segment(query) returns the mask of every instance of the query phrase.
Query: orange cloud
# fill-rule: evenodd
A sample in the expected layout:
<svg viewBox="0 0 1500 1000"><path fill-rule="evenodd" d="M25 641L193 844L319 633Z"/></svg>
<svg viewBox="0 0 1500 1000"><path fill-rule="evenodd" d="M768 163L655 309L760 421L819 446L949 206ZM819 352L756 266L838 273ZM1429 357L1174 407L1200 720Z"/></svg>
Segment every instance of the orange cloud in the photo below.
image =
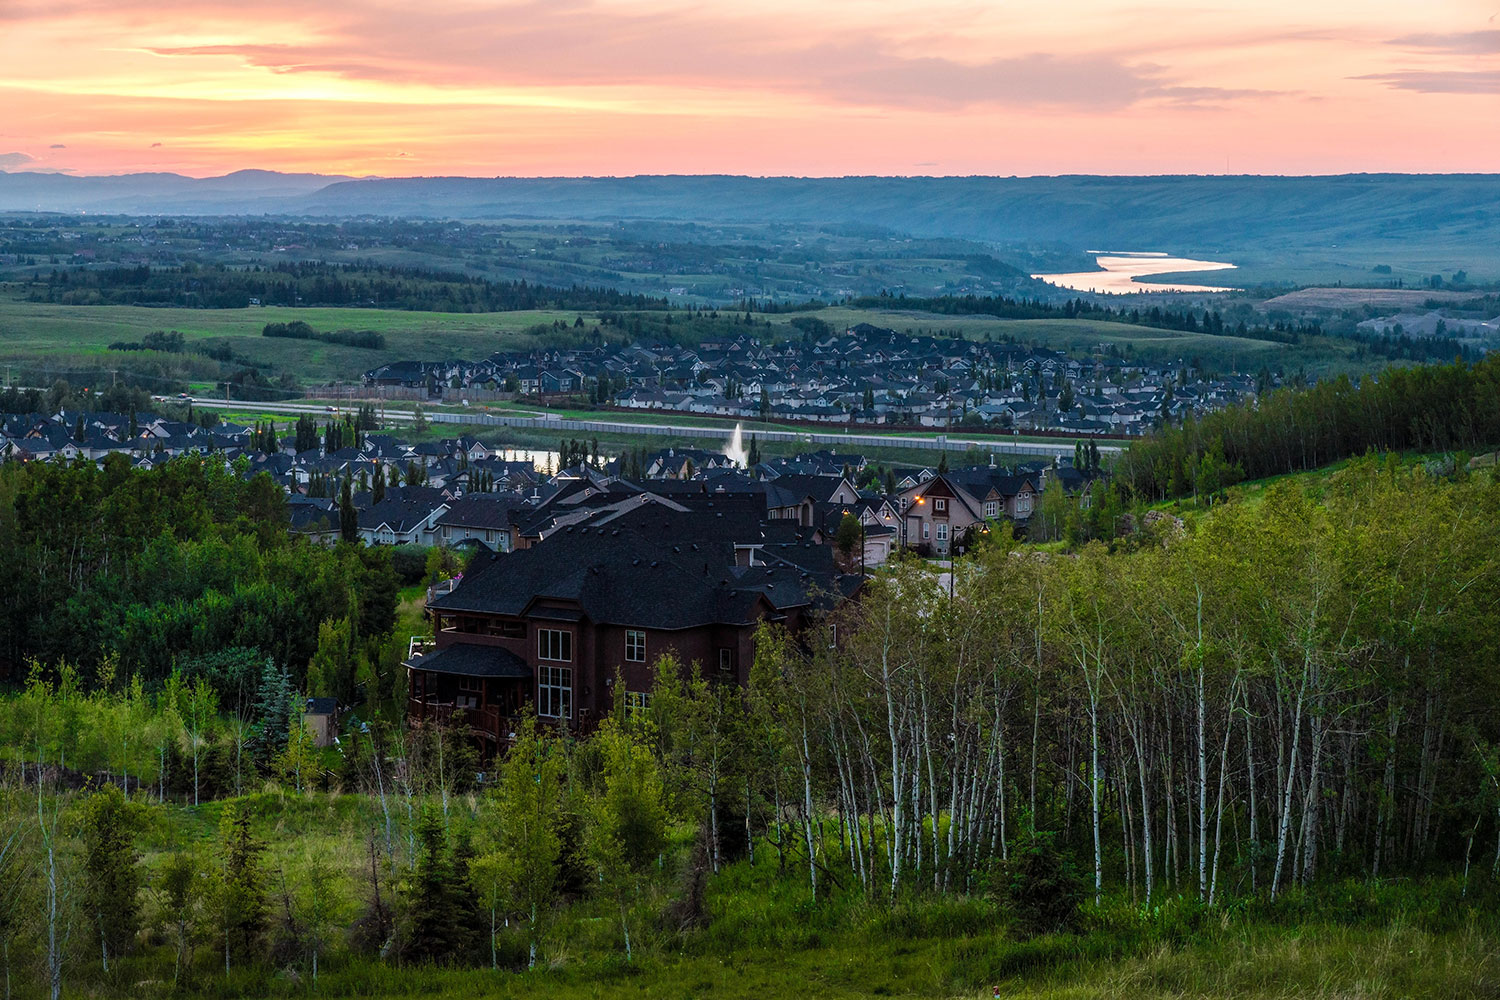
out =
<svg viewBox="0 0 1500 1000"><path fill-rule="evenodd" d="M1449 0L1436 9L1390 0L1333 0L1317 5L1268 0L1251 11L1205 8L1194 0L1162 0L1146 5L1090 0L1026 9L953 0L762 1L753 6L707 6L657 0L241 0L6 0L0 7L0 98L6 147L31 158L8 166L92 172L167 168L200 175L248 166L355 173L602 174L716 171L777 174L1488 170L1500 159L1500 138L1473 123L1500 119L1500 46L1484 2Z"/></svg>

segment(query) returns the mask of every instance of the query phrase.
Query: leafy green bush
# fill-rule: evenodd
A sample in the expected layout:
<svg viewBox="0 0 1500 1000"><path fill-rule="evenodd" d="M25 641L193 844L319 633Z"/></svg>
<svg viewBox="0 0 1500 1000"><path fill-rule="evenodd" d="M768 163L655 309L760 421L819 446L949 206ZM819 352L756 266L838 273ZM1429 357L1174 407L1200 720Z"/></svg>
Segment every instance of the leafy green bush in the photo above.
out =
<svg viewBox="0 0 1500 1000"><path fill-rule="evenodd" d="M392 568L403 586L408 586L422 582L426 576L428 552L426 547L415 545L398 545L390 548Z"/></svg>
<svg viewBox="0 0 1500 1000"><path fill-rule="evenodd" d="M1035 935L1072 929L1076 922L1083 891L1082 882L1070 860L1056 847L1051 834L1038 832L1017 843L1007 860L999 863L991 880L992 891L1010 909L1017 928L1025 933Z"/></svg>

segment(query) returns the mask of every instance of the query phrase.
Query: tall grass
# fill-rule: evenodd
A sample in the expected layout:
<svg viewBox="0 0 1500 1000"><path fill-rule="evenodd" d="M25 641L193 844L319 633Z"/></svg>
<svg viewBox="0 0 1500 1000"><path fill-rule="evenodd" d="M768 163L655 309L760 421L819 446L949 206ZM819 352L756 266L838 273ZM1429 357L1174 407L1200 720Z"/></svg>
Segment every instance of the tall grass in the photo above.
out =
<svg viewBox="0 0 1500 1000"><path fill-rule="evenodd" d="M893 901L843 885L826 885L815 903L791 857L783 870L769 844L758 847L756 864L741 859L709 880L702 922L686 930L667 915L680 883L692 830L678 827L657 877L629 908L636 961L624 960L617 910L586 895L565 899L552 914L536 971L524 972L527 945L523 927L502 928L498 945L501 970L398 965L354 954L339 940L323 956L316 985L305 966L224 969L211 933L204 933L185 981L174 988L172 943L160 929L143 931L138 952L104 970L81 950L68 967L67 993L87 997L330 997L553 998L618 997L818 1000L847 997L990 997L992 989L1021 998L1364 998L1500 996L1500 897L1488 880L1465 886L1455 879L1332 882L1267 898L1236 899L1212 910L1189 898L1165 897L1147 909L1120 895L1084 909L1077 933L1027 937L1016 930L1003 904L985 896L937 897L914 892ZM352 848L379 826L379 804L362 795L293 795L272 786L237 801L255 817L255 834L267 843L266 869L297 883L313 853L335 851L345 913L355 912L364 901L366 857ZM196 848L209 859L224 801L196 807L151 808L136 841L150 872L167 852ZM28 960L17 966L17 998L38 995ZM467 823L474 801L453 799L454 823ZM158 926L155 899L147 892L145 924ZM394 878L404 866L399 842Z"/></svg>

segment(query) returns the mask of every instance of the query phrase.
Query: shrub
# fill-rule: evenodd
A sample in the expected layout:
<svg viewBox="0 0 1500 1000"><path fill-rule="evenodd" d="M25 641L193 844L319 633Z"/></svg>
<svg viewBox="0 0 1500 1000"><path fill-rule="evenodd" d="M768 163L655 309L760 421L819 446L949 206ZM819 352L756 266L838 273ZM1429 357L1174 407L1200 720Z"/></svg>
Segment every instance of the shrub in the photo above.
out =
<svg viewBox="0 0 1500 1000"><path fill-rule="evenodd" d="M1009 907L1018 929L1032 935L1050 933L1070 929L1075 925L1083 892L1082 882L1070 860L1056 848L1050 833L1035 833L1015 846L1008 860L998 865L992 891Z"/></svg>
<svg viewBox="0 0 1500 1000"><path fill-rule="evenodd" d="M414 545L400 545L390 548L392 568L403 586L408 586L422 582L426 574L428 551L425 547Z"/></svg>

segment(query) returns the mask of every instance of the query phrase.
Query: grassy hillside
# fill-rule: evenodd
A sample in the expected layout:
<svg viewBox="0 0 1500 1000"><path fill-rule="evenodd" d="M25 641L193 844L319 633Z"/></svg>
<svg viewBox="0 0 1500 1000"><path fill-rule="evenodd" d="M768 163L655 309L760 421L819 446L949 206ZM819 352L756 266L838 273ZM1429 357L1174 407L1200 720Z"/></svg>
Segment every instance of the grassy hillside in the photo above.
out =
<svg viewBox="0 0 1500 1000"><path fill-rule="evenodd" d="M302 216L407 216L439 219L660 220L739 224L787 223L871 227L917 237L947 237L997 244L1049 243L1068 249L1158 250L1238 263L1236 283L1354 281L1381 284L1370 268L1388 264L1397 276L1419 277L1464 268L1474 281L1500 281L1500 184L1493 175L1185 176L755 178L723 176L648 176L621 178L404 178L355 180L262 174L196 181L164 174L94 178L0 173L0 209L142 213L275 214Z"/></svg>
<svg viewBox="0 0 1500 1000"><path fill-rule="evenodd" d="M513 214L698 219L721 221L807 221L873 224L917 235L939 235L991 241L1036 239L1058 241L1083 249L1149 249L1201 255L1255 266L1237 277L1248 282L1289 280L1276 263L1294 252L1305 274L1365 273L1379 262L1413 271L1464 267L1477 279L1500 279L1500 240L1496 240L1500 185L1490 176L1351 175L1331 177L1125 177L752 179L733 177L649 177L602 179L396 179L341 182L297 201L303 211L324 214L378 212L443 217L494 217Z"/></svg>
<svg viewBox="0 0 1500 1000"><path fill-rule="evenodd" d="M1177 897L1145 910L1121 895L1088 912L1078 932L1029 937L1013 928L1002 907L981 895L945 900L915 898L885 905L833 887L817 904L779 873L776 851L763 844L754 863L739 861L709 882L701 924L683 929L664 916L692 832L681 826L672 832L665 875L630 906L636 953L629 963L622 953L617 912L606 902L575 900L550 921L537 970L525 972L526 942L521 925L498 929L498 969L403 967L353 955L330 939L315 983L300 959L274 977L262 967L225 971L208 932L197 942L180 986L174 986L172 941L163 931L145 933L140 951L102 972L95 957L80 954L66 966L67 986L75 995L243 997L330 996L476 998L739 998L990 997L1152 1000L1200 996L1253 1000L1492 996L1500 977L1500 939L1483 875L1467 891L1453 881L1379 886L1344 881L1313 892L1294 889L1275 904L1253 900L1213 913ZM145 869L156 872L173 852L190 851L212 865L221 816L232 801L251 813L253 834L267 849L261 863L275 888L274 919L280 919L282 885L299 908L314 864L321 865L336 920L349 920L366 905L369 858L347 845L380 842L384 822L377 799L357 794L295 794L272 787L266 791L198 806L141 806L138 846ZM472 795L452 799L453 823L466 822L476 803ZM161 919L159 897L146 894L146 924ZM16 968L16 986L28 996L30 967Z"/></svg>
<svg viewBox="0 0 1500 1000"><path fill-rule="evenodd" d="M488 313L448 313L356 308L310 308L190 309L125 306L71 306L24 301L0 292L0 362L29 366L39 379L85 369L132 368L141 355L107 350L110 342L135 341L156 330L177 330L190 342L230 346L236 356L270 373L286 373L300 385L357 379L368 369L397 360L478 359L500 350L523 350L565 342L567 335L531 331L559 320L571 327L579 313L540 310ZM840 330L863 322L916 334L999 341L1007 339L1084 356L1109 343L1143 360L1195 359L1216 370L1305 370L1314 376L1331 372L1372 370L1380 365L1355 360L1355 344L1331 338L1314 338L1293 346L1254 339L1190 334L1133 325L1074 319L1010 320L981 316L952 316L901 310L874 310L832 307L806 313L768 315L774 332L793 338L803 334L789 325L795 316L814 315ZM303 319L319 331L372 330L385 334L386 348L377 350L260 336L265 324ZM202 373L186 376L212 382L215 374L206 364Z"/></svg>
<svg viewBox="0 0 1500 1000"><path fill-rule="evenodd" d="M539 339L522 333L528 328L561 320L571 323L577 314L536 311L472 314L370 309L306 309L262 308L217 310L144 308L128 306L65 306L0 299L0 363L50 360L59 367L96 367L127 363L130 354L107 351L108 343L137 340L155 330L180 330L190 343L222 338L231 344L236 356L259 362L268 370L291 370L305 383L357 379L364 371L390 361L411 359L478 358L499 350L525 349L541 345ZM385 350L368 350L311 341L261 337L265 324L304 318L319 330L374 330L386 335Z"/></svg>

